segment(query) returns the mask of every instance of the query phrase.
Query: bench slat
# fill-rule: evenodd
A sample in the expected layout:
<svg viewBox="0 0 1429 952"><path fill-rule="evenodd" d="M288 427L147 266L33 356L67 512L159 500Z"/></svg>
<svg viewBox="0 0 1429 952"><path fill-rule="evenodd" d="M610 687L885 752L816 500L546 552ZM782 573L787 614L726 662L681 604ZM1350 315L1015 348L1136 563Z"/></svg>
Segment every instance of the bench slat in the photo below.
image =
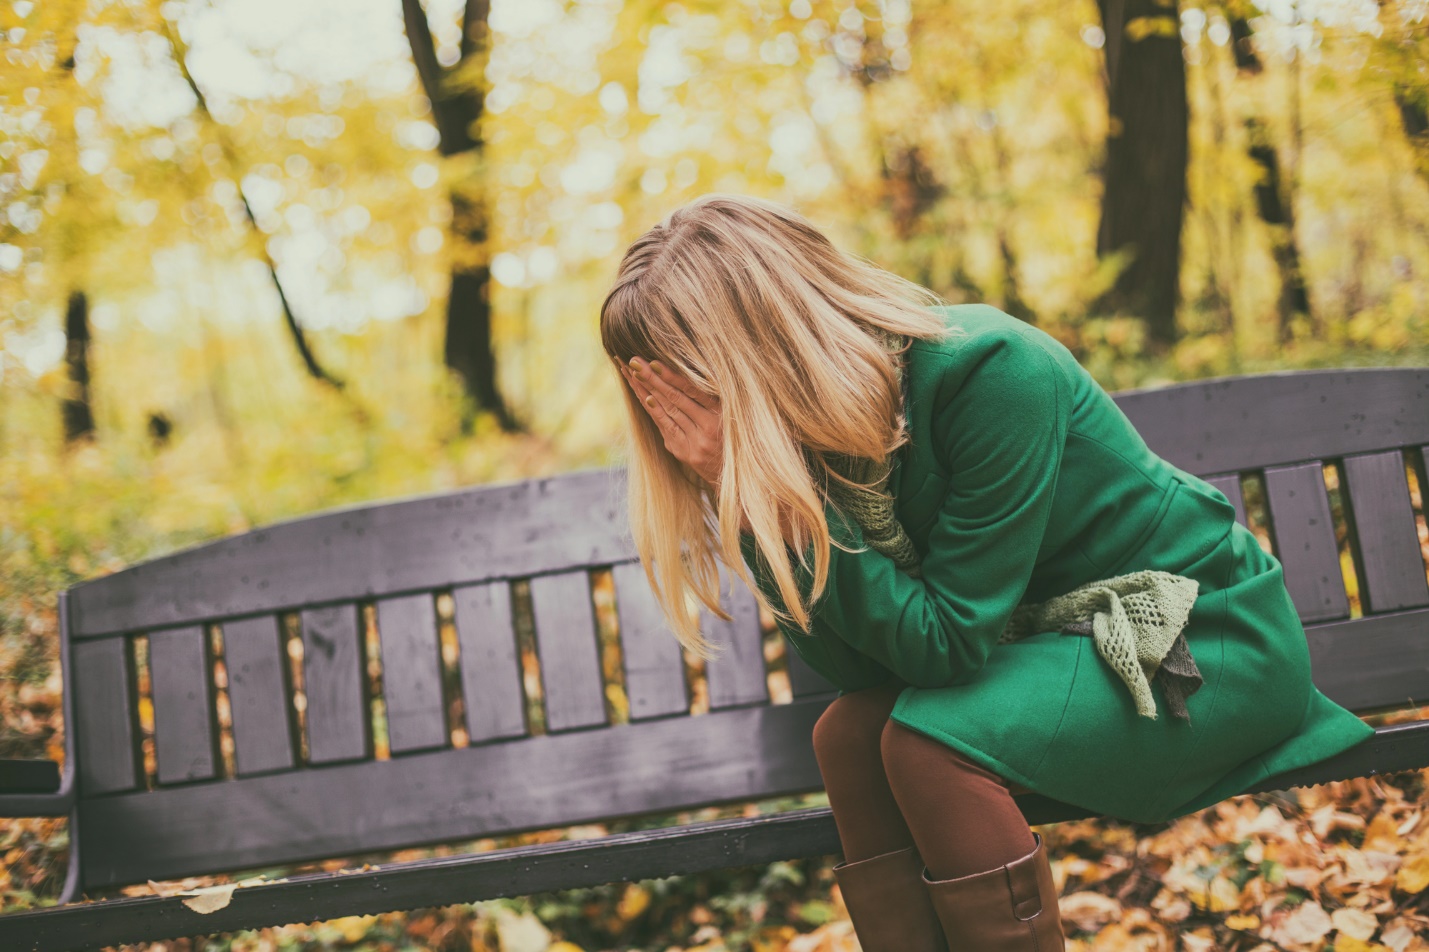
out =
<svg viewBox="0 0 1429 952"><path fill-rule="evenodd" d="M593 726L606 723L604 692L589 577L585 569L533 578L530 587L545 704L547 729L552 732Z"/></svg>
<svg viewBox="0 0 1429 952"><path fill-rule="evenodd" d="M134 701L131 691L131 665L125 637L114 637L72 645L72 683L65 686L73 694L78 723L76 727L79 780L84 796L134 790L139 786L137 750L138 726Z"/></svg>
<svg viewBox="0 0 1429 952"><path fill-rule="evenodd" d="M634 556L624 508L625 476L621 470L593 470L512 484L488 486L326 512L225 538L82 583L71 590L72 637L81 638L262 613L292 611L315 604L346 602L627 561Z"/></svg>
<svg viewBox="0 0 1429 952"><path fill-rule="evenodd" d="M1360 558L1364 576L1366 611L1380 612L1397 610L1429 604L1429 588L1416 530L1404 459L1399 450L1381 453L1345 457L1343 461L1353 529L1359 544Z"/></svg>
<svg viewBox="0 0 1429 952"><path fill-rule="evenodd" d="M1348 617L1349 609L1321 462L1265 469L1265 488L1277 556L1283 567L1286 586L1303 622L1331 620Z"/></svg>
<svg viewBox="0 0 1429 952"><path fill-rule="evenodd" d="M365 677L358 606L352 604L305 610L302 616L303 663L308 759L311 764L324 764L370 756L369 711L364 687Z"/></svg>
<svg viewBox="0 0 1429 952"><path fill-rule="evenodd" d="M639 562L629 562L612 568L630 717L632 721L688 712L690 707L681 646L669 629Z"/></svg>
<svg viewBox="0 0 1429 952"><path fill-rule="evenodd" d="M1326 696L1350 710L1360 712L1429 704L1429 608L1307 626L1306 635L1311 651L1313 681Z"/></svg>
<svg viewBox="0 0 1429 952"><path fill-rule="evenodd" d="M527 733L519 660L513 623L510 584L501 581L457 588L452 591L459 643L461 677L467 729L470 741L475 744L494 739L522 736Z"/></svg>
<svg viewBox="0 0 1429 952"><path fill-rule="evenodd" d="M165 784L210 779L217 775L218 754L216 745L205 629L199 626L149 632L148 639L158 781Z"/></svg>
<svg viewBox="0 0 1429 952"><path fill-rule="evenodd" d="M1248 526L1240 477L1238 473L1208 478L1206 481L1221 492L1233 506L1236 520L1243 526Z"/></svg>
<svg viewBox="0 0 1429 952"><path fill-rule="evenodd" d="M788 645L785 638L785 651L792 694L796 698L826 693L836 692L838 688L815 671Z"/></svg>
<svg viewBox="0 0 1429 952"><path fill-rule="evenodd" d="M236 771L240 777L295 767L297 748L293 731L287 672L288 658L278 618L272 614L224 622L222 626L223 646L234 735Z"/></svg>
<svg viewBox="0 0 1429 952"><path fill-rule="evenodd" d="M89 799L80 804L85 853L84 874L87 887L172 878L219 869L250 869L280 863L589 822L610 818L820 790L821 779L809 740L814 723L830 699L826 697L787 704L735 708L695 717L662 718L605 729L541 735L509 742L412 754L398 759L346 764ZM340 808L342 796L359 798L350 808ZM380 805L382 822L375 823L371 807Z"/></svg>
<svg viewBox="0 0 1429 952"><path fill-rule="evenodd" d="M719 657L707 663L706 672L711 710L753 703L767 703L769 697L761 628L759 622L757 601L747 586L722 565L720 565L721 592L733 591L723 596L722 603L731 616L731 621L725 621L702 609L702 630L710 641L727 645Z"/></svg>
<svg viewBox="0 0 1429 952"><path fill-rule="evenodd" d="M440 647L434 598L430 593L379 600L376 604L382 661L382 693L385 703L390 750L394 754L446 746L448 741L441 669Z"/></svg>
<svg viewBox="0 0 1429 952"><path fill-rule="evenodd" d="M1196 475L1256 470L1266 467L1429 443L1429 368L1366 368L1344 370L1294 371L1184 383L1148 390L1125 391L1112 395L1151 449L1169 462Z"/></svg>

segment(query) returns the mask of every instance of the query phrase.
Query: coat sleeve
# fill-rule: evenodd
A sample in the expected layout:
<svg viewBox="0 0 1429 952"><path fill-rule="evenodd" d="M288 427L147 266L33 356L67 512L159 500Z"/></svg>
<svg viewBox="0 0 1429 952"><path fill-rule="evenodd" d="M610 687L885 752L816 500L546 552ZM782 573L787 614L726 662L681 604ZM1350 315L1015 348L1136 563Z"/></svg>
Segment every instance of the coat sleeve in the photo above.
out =
<svg viewBox="0 0 1429 952"><path fill-rule="evenodd" d="M968 682L977 676L1026 590L1048 523L1071 410L1071 384L1066 374L1040 342L1014 330L967 342L957 357L945 356L931 409L933 450L949 475L949 489L931 529L919 579L900 572L889 557L865 547L858 525L826 506L831 535L854 552L831 546L829 584L811 613L826 630L835 633L846 646L875 661L915 687L938 687ZM796 579L806 597L811 587L811 576L796 565Z"/></svg>

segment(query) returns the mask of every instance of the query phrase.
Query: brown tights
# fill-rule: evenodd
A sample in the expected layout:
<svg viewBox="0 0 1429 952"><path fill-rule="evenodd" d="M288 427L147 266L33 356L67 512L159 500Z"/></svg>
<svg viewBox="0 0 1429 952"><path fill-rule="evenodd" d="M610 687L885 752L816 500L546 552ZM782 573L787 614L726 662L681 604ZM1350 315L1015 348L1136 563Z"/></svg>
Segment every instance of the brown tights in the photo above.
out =
<svg viewBox="0 0 1429 952"><path fill-rule="evenodd" d="M832 701L813 729L813 746L847 862L854 862L915 845L932 879L942 880L995 868L1030 853L1036 845L1030 828L1012 796L1013 785L947 746L888 718L904 683L895 679L877 687L848 693Z"/></svg>

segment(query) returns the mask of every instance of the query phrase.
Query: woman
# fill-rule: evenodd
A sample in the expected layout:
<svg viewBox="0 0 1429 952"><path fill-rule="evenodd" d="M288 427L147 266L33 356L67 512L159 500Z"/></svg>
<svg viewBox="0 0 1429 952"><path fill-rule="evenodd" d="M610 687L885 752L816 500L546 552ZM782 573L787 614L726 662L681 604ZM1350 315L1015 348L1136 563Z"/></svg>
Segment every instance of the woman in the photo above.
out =
<svg viewBox="0 0 1429 952"><path fill-rule="evenodd" d="M840 690L813 730L813 744L845 855L834 871L865 952L1064 949L1054 882L1041 836L1030 829L1013 797L1028 790L1125 820L1152 824L1196 811L1276 774L1343 751L1374 733L1360 718L1324 697L1312 684L1307 644L1275 559L1264 553L1218 490L1155 456L1116 406L1061 344L988 305L941 306L931 293L838 249L793 210L748 197L709 195L675 211L630 246L601 312L602 343L622 372L636 447L628 469L632 536L674 633L688 650L709 658L689 596L718 612L718 558L754 587L796 652Z"/></svg>

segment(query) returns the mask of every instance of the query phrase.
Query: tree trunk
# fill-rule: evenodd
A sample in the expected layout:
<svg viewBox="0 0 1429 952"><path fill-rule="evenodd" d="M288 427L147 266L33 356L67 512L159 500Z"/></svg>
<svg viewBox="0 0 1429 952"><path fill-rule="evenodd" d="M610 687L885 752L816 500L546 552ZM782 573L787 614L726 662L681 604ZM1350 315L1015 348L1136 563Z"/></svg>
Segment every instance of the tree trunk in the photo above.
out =
<svg viewBox="0 0 1429 952"><path fill-rule="evenodd" d="M1294 316L1310 317L1310 306L1297 243L1293 203L1286 199L1276 150L1270 142L1264 126L1255 119L1247 119L1245 125L1249 142L1248 155L1261 169L1262 174L1254 189L1258 212L1271 234L1272 255L1281 278L1281 291L1277 304L1279 338L1282 343L1291 341Z"/></svg>
<svg viewBox="0 0 1429 952"><path fill-rule="evenodd" d="M286 326L305 368L311 377L341 392L345 387L344 381L327 371L318 361L294 313L277 271L276 265L268 251L250 204L242 188L243 170L232 144L219 124L214 120L207 104L206 97L190 72L187 61L187 49L177 31L167 18L162 21L172 49L176 65L196 100L199 113L213 132L233 175L233 181L253 234L258 237L256 243L278 295Z"/></svg>
<svg viewBox="0 0 1429 952"><path fill-rule="evenodd" d="M74 290L69 297L65 325L66 342L65 359L67 375L70 386L61 408L65 442L71 444L94 436L95 426L91 403L89 352L91 337L88 316L88 301L84 291Z"/></svg>
<svg viewBox="0 0 1429 952"><path fill-rule="evenodd" d="M1180 243L1186 193L1188 149L1186 76L1175 0L1098 0L1106 36L1109 123L1102 209L1097 241L1097 254L1103 257L1121 250L1130 251L1131 259L1114 284L1094 305L1093 310L1130 312L1144 319L1153 348L1162 349L1177 340L1176 311L1179 298Z"/></svg>
<svg viewBox="0 0 1429 952"><path fill-rule="evenodd" d="M490 301L489 226L487 203L478 183L451 192L453 257L444 340L444 364L457 374L477 410L491 412L503 430L512 432L524 429L508 406L497 384L497 360L492 341L492 314ZM439 153L444 156L482 152L484 146L479 125L484 109L484 91L470 86L454 87L447 82L452 72L485 60L488 40L489 0L468 0L464 10L460 60L449 72L440 65L426 16L419 0L402 0L404 24L416 69L430 104L439 136Z"/></svg>

